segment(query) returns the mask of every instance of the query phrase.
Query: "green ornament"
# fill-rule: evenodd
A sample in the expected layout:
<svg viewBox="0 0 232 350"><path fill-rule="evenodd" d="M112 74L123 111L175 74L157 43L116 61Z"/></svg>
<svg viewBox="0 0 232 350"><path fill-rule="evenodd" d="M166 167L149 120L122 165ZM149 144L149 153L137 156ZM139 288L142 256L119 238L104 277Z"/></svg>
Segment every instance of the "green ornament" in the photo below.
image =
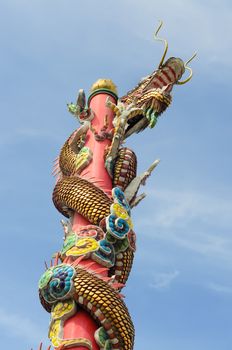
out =
<svg viewBox="0 0 232 350"><path fill-rule="evenodd" d="M153 128L155 126L157 122L157 118L155 114L153 113L152 113L149 125L150 128Z"/></svg>
<svg viewBox="0 0 232 350"><path fill-rule="evenodd" d="M105 238L109 243L114 244L116 242L116 238L112 236L108 231L105 236Z"/></svg>
<svg viewBox="0 0 232 350"><path fill-rule="evenodd" d="M113 244L115 251L116 256L118 253L123 252L127 249L129 245L128 239L127 237L122 240L117 240L117 242Z"/></svg>
<svg viewBox="0 0 232 350"><path fill-rule="evenodd" d="M67 103L68 110L70 113L76 115L78 111L78 109L77 105L76 105L72 103L68 104Z"/></svg>
<svg viewBox="0 0 232 350"><path fill-rule="evenodd" d="M90 151L89 147L84 146L84 148L83 146L79 152L80 155L84 154L88 154Z"/></svg>
<svg viewBox="0 0 232 350"><path fill-rule="evenodd" d="M39 289L42 289L46 287L50 280L53 274L53 268L49 268L41 277L39 281Z"/></svg>
<svg viewBox="0 0 232 350"><path fill-rule="evenodd" d="M98 345L99 345L101 349L107 350L111 350L112 348L108 335L103 327L100 327L95 333L95 337Z"/></svg>
<svg viewBox="0 0 232 350"><path fill-rule="evenodd" d="M63 247L61 251L61 255L64 255L66 252L68 250L75 245L76 241L76 234L74 233L69 235L68 235L63 244Z"/></svg>
<svg viewBox="0 0 232 350"><path fill-rule="evenodd" d="M148 108L145 112L146 118L148 119L149 123L149 127L152 128L156 125L157 121L157 117L158 117L157 113L155 112L153 108L149 107L151 108Z"/></svg>
<svg viewBox="0 0 232 350"><path fill-rule="evenodd" d="M112 350L112 345L110 341L111 340L106 340L104 348L104 350Z"/></svg>

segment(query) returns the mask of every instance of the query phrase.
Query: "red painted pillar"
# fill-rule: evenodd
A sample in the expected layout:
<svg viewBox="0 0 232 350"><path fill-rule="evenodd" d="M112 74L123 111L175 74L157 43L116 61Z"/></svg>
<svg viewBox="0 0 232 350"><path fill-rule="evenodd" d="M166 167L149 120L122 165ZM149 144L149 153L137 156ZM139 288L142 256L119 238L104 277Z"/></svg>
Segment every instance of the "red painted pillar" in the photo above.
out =
<svg viewBox="0 0 232 350"><path fill-rule="evenodd" d="M104 165L104 156L105 148L111 144L111 141L107 139L100 141L96 141L94 134L91 130L88 130L85 145L91 149L93 153L93 158L89 165L83 170L80 176L90 181L99 187L109 195L111 195L112 185L112 181ZM116 103L116 97L115 93L105 88L100 88L92 92L89 99L89 105L95 115L91 123L93 128L99 133L103 127L106 116L109 124L107 131L110 131L113 127L112 123L114 115L111 109L106 106L106 99L109 98L112 102ZM99 326L96 323L85 310L79 310L77 314L67 320L64 325L64 339L72 338L84 338L90 340L93 346L93 350L100 350L94 339L94 333ZM80 226L90 225L90 222L76 212L74 215L72 229L77 232ZM68 349L72 350L86 350L88 347L82 346L74 347ZM101 267L97 262L91 269ZM89 260L85 260L80 263L87 264Z"/></svg>

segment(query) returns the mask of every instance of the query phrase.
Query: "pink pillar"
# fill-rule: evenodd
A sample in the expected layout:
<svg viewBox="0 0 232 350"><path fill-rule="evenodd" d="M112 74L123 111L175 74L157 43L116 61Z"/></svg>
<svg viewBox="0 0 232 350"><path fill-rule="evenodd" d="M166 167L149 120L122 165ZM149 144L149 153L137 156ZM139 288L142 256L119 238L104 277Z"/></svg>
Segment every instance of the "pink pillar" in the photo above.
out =
<svg viewBox="0 0 232 350"><path fill-rule="evenodd" d="M111 141L107 139L102 141L96 141L93 133L90 129L87 133L86 141L85 145L91 149L93 153L93 158L89 165L83 170L80 176L94 183L109 195L111 195L112 185L112 181L104 165L104 154L105 148L111 144ZM94 332L99 327L86 311L80 310L72 317L65 322L64 327L64 338L85 338L91 340L93 345L93 350L100 350L94 339ZM94 119L92 121L93 128L99 133L104 124L105 117L107 114L109 125L107 131L110 131L113 127L112 123L114 115L111 109L106 106L106 99L109 98L114 103L116 102L111 93L108 93L104 90L96 92L91 96L89 105L95 115ZM72 230L77 231L80 226L90 225L90 222L76 212L74 215ZM70 350L87 350L85 346L71 347ZM92 268L95 269L102 266L96 263ZM89 260L83 260L83 264L89 262Z"/></svg>

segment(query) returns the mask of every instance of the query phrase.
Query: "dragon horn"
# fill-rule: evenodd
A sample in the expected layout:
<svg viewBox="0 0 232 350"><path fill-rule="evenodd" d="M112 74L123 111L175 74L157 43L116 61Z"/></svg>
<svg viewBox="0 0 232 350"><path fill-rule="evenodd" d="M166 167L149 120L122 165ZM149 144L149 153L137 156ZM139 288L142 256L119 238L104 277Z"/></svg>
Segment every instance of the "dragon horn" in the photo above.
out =
<svg viewBox="0 0 232 350"><path fill-rule="evenodd" d="M182 85L186 83L191 80L193 73L192 69L186 65L188 65L188 63L189 63L196 57L197 53L195 52L191 58L184 64L185 69L189 70L190 72L189 77L186 79L182 81L179 81L175 84L179 85Z"/></svg>
<svg viewBox="0 0 232 350"><path fill-rule="evenodd" d="M167 53L168 47L168 43L166 39L161 38L157 36L163 24L163 21L160 21L160 24L154 35L154 38L155 40L164 42L165 46L163 55L159 64L158 68L161 68L162 66Z"/></svg>

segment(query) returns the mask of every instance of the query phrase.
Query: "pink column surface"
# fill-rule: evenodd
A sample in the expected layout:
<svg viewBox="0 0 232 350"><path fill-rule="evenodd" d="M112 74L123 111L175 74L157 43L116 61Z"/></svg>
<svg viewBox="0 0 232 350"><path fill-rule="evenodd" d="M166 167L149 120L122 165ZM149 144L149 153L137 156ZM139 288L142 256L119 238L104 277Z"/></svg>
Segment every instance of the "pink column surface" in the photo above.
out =
<svg viewBox="0 0 232 350"><path fill-rule="evenodd" d="M91 149L93 153L93 159L90 163L82 172L80 176L90 181L95 184L108 194L111 195L112 185L112 181L105 167L104 162L104 155L105 147L111 144L111 140L96 141L94 135L90 129L87 133L86 141L85 145ZM92 124L93 128L99 132L104 125L104 119L106 115L108 116L109 126L108 131L112 129L113 127L112 121L114 116L112 110L105 106L106 99L109 98L112 102L116 102L115 101L112 96L110 96L104 93L100 93L92 97L90 103L90 107L95 115L94 119L92 120ZM89 224L89 222L79 214L75 213L73 221L73 230L78 231L79 226Z"/></svg>
<svg viewBox="0 0 232 350"><path fill-rule="evenodd" d="M93 158L89 165L83 170L80 176L90 181L100 188L109 195L111 194L112 186L112 181L104 165L104 155L105 147L111 144L111 140L96 141L94 135L90 129L87 133L85 146L89 147L93 153ZM86 311L80 310L72 317L65 322L64 327L64 339L73 338L84 338L92 340L93 350L100 350L94 339L94 332L99 327ZM101 92L91 98L90 107L95 115L94 119L92 121L92 125L97 132L99 133L104 124L104 119L107 114L108 120L109 125L107 131L110 131L113 127L112 121L114 116L113 112L105 104L107 98L109 97L111 101L115 103L114 98L110 95ZM72 230L77 232L80 226L85 226L91 223L77 212L74 214ZM86 346L79 346L77 347L68 348L71 350L86 350ZM96 263L91 269L96 269L103 266ZM92 260L85 260L79 263L82 264L87 264ZM106 276L106 273L102 274ZM68 260L64 262L68 262Z"/></svg>

